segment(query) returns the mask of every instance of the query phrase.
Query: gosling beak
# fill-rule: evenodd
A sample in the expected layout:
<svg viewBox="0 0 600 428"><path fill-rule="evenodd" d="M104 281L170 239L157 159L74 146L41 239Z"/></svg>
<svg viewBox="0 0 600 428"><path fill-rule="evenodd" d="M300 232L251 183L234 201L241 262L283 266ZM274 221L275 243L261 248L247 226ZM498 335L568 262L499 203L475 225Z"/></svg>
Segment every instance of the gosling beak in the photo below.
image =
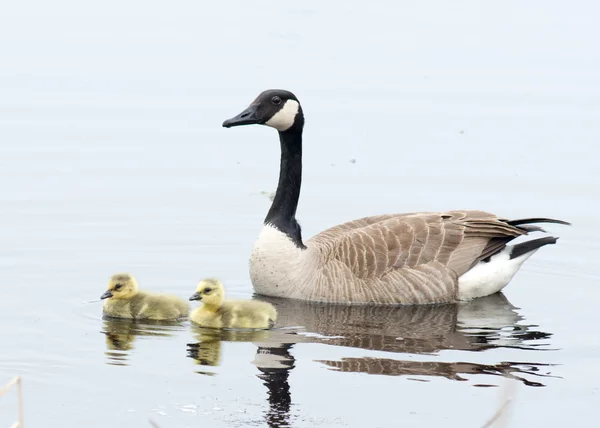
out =
<svg viewBox="0 0 600 428"><path fill-rule="evenodd" d="M263 122L259 114L258 110L259 104L252 104L246 109L242 112L236 116L223 122L222 126L228 128L236 126L246 125L253 124L262 124Z"/></svg>
<svg viewBox="0 0 600 428"><path fill-rule="evenodd" d="M104 292L100 298L101 298L101 300L108 298L114 297L111 290L108 290Z"/></svg>
<svg viewBox="0 0 600 428"><path fill-rule="evenodd" d="M195 292L189 299L190 301L201 300L202 300L202 297L200 293L199 292Z"/></svg>

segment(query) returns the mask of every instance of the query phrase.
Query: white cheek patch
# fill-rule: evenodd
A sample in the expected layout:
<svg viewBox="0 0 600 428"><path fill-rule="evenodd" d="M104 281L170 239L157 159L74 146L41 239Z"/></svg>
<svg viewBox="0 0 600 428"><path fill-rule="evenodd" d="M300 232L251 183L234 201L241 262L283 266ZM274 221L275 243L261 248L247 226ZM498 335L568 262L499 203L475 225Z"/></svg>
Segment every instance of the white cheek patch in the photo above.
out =
<svg viewBox="0 0 600 428"><path fill-rule="evenodd" d="M282 132L287 130L293 126L296 116L299 111L299 103L294 100L287 100L281 109L270 119L265 123L265 125L272 127Z"/></svg>

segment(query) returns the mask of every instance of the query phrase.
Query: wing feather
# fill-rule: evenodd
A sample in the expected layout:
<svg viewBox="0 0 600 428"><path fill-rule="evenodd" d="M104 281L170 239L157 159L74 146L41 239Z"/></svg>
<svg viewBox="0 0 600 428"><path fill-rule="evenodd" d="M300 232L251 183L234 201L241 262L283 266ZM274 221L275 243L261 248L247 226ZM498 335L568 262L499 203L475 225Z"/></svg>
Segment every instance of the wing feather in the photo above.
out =
<svg viewBox="0 0 600 428"><path fill-rule="evenodd" d="M457 278L481 260L504 248L507 242L528 232L492 214L481 211L451 211L439 213L416 213L383 215L359 219L330 228L308 240L307 244L319 250L323 264L323 274L332 280L345 282L341 292L348 295L354 293L373 294L369 300L394 300L388 296L396 293L401 301L439 301L441 296L448 296L456 291Z"/></svg>

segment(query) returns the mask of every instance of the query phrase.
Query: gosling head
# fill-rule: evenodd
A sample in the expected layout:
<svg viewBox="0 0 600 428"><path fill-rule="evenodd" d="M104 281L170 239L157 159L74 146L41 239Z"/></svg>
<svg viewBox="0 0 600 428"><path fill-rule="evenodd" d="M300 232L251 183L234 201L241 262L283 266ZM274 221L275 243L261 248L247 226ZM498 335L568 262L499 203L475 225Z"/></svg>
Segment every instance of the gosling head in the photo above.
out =
<svg viewBox="0 0 600 428"><path fill-rule="evenodd" d="M224 300L225 294L223 284L217 279L209 278L200 281L197 286L196 291L189 299L190 301L201 300L205 305L214 306L221 306Z"/></svg>
<svg viewBox="0 0 600 428"><path fill-rule="evenodd" d="M133 297L138 293L139 287L135 278L130 273L121 273L114 275L110 278L108 288L101 297L101 299L111 298L116 299L125 299Z"/></svg>
<svg viewBox="0 0 600 428"><path fill-rule="evenodd" d="M259 124L269 126L276 129L280 132L295 131L302 131L304 120L302 109L298 100L294 94L288 91L279 89L271 89L263 92L241 113L234 117L223 122L223 126L227 128L237 126L253 124Z"/></svg>

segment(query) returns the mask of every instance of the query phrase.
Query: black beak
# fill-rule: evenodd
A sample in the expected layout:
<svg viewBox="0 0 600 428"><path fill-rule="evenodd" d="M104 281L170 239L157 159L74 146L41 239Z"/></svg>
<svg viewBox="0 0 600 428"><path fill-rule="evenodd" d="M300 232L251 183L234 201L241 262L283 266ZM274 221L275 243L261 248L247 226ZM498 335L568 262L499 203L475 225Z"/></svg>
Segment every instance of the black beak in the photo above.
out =
<svg viewBox="0 0 600 428"><path fill-rule="evenodd" d="M104 292L100 298L101 298L101 300L108 298L114 297L111 290L108 290Z"/></svg>
<svg viewBox="0 0 600 428"><path fill-rule="evenodd" d="M222 126L228 128L236 126L246 125L253 124L262 124L263 122L259 115L258 110L259 104L252 104L241 113L234 117L223 122Z"/></svg>
<svg viewBox="0 0 600 428"><path fill-rule="evenodd" d="M199 292L195 292L189 299L191 301L198 300L202 300L202 297L200 293Z"/></svg>

